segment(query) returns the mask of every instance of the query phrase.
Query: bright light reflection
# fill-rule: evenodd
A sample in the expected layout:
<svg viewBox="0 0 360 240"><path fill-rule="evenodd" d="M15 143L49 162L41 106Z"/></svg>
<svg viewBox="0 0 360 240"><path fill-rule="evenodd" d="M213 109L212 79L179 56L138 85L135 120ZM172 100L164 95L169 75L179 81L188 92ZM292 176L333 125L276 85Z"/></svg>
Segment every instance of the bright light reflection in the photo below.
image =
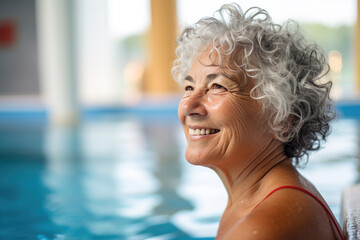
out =
<svg viewBox="0 0 360 240"><path fill-rule="evenodd" d="M340 52L335 50L331 51L330 51L328 55L329 55L329 63L331 71L337 73L341 72L342 66L342 56Z"/></svg>
<svg viewBox="0 0 360 240"><path fill-rule="evenodd" d="M136 0L126 1L112 0L108 0L108 24L109 30L111 35L116 38L120 38L128 36L134 34L143 32L149 28L151 20L150 19L150 0Z"/></svg>
<svg viewBox="0 0 360 240"><path fill-rule="evenodd" d="M176 213L172 218L172 222L181 229L192 236L203 237L215 236L218 228L218 222L226 205L227 199L227 194L218 176L210 169L203 167L195 167L184 161L185 166L182 184L178 187L177 192L185 199L189 199L194 206L194 210L190 211L181 211Z"/></svg>
<svg viewBox="0 0 360 240"><path fill-rule="evenodd" d="M155 195L144 195L144 196L136 198L129 197L129 196L125 199L123 199L123 204L124 202L125 206L120 208L116 211L119 215L131 218L139 218L152 215L151 214L153 208L161 203L161 198Z"/></svg>

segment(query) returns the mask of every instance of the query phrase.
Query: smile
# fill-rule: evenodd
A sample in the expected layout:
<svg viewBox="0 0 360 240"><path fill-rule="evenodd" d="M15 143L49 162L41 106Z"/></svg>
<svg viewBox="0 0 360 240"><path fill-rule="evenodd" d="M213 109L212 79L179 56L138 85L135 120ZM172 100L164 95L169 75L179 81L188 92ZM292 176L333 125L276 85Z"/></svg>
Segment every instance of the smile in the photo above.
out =
<svg viewBox="0 0 360 240"><path fill-rule="evenodd" d="M208 135L217 133L221 130L215 129L193 129L189 128L189 135L195 135L193 136L200 135Z"/></svg>

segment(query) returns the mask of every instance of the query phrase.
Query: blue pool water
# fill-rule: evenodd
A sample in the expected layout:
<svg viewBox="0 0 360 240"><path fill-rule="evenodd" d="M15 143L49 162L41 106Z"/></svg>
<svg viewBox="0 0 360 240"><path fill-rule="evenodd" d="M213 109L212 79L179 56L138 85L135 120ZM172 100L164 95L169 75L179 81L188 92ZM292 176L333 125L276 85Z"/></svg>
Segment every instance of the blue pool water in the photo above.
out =
<svg viewBox="0 0 360 240"><path fill-rule="evenodd" d="M226 202L226 193L218 177L209 169L189 165L184 159L183 154L186 144L181 127L174 114L161 113L155 116L147 114L100 114L85 118L80 126L71 128L50 126L40 119L4 119L0 121L0 239L154 239L213 239L216 233L218 222ZM325 148L319 152L311 155L308 166L300 171L316 185L330 205L336 216L340 216L341 189L358 181L360 133L359 121L351 119L342 119L335 122L332 134Z"/></svg>

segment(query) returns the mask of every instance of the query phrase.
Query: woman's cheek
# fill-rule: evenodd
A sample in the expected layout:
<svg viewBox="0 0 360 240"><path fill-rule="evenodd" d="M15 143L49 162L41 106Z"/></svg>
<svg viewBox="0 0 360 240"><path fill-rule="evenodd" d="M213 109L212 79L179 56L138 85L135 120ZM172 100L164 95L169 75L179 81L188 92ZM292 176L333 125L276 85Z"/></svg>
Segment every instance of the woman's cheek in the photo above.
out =
<svg viewBox="0 0 360 240"><path fill-rule="evenodd" d="M228 106L230 106L230 110L229 108L227 115L232 117L227 120L232 121L228 125L233 129L235 135L242 139L246 138L250 138L256 128L258 119L256 118L259 116L257 108L254 103L255 100L249 100L249 97L238 97L236 98L230 98Z"/></svg>

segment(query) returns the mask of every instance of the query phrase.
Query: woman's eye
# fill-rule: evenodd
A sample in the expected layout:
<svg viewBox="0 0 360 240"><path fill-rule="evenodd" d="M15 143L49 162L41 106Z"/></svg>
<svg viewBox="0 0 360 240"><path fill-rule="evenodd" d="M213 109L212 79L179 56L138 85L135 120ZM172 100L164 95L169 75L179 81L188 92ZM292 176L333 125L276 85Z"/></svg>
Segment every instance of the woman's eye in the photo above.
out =
<svg viewBox="0 0 360 240"><path fill-rule="evenodd" d="M226 88L219 84L213 84L212 87L214 89L219 89L228 90Z"/></svg>
<svg viewBox="0 0 360 240"><path fill-rule="evenodd" d="M193 89L193 87L191 86L185 86L185 91L192 91Z"/></svg>

